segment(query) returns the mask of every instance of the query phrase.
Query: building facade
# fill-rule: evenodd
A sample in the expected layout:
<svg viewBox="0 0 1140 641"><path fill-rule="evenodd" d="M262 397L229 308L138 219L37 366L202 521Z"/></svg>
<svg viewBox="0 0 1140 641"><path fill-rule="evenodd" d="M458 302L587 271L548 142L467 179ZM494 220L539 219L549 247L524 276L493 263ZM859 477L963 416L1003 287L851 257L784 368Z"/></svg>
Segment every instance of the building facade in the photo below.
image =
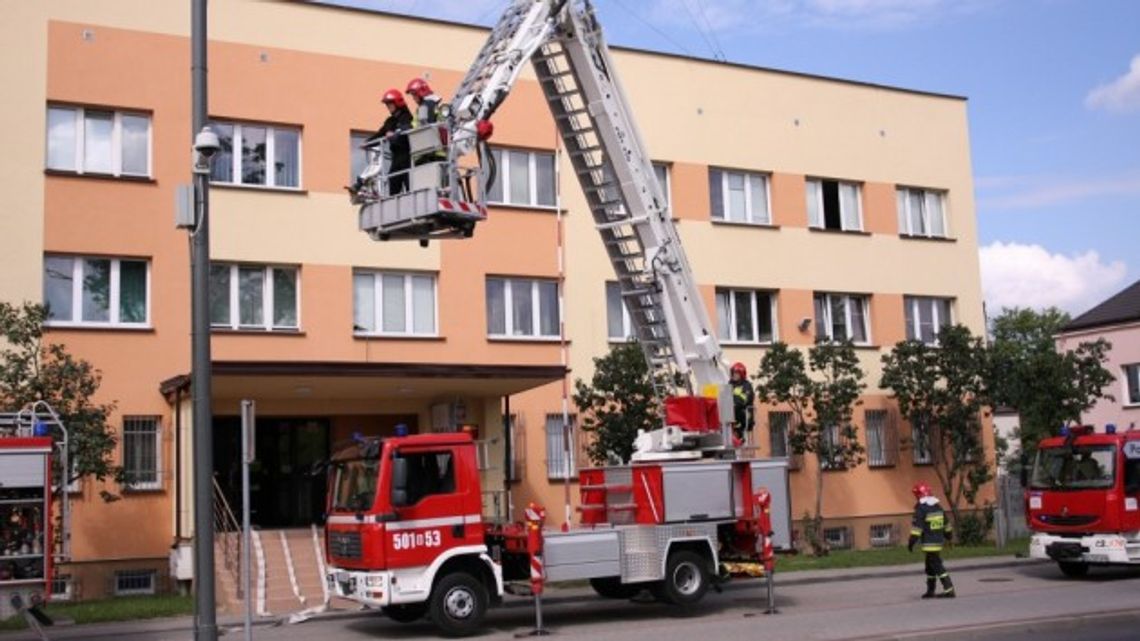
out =
<svg viewBox="0 0 1140 641"><path fill-rule="evenodd" d="M527 73L496 116L493 143L503 171L490 216L471 240L418 245L373 242L360 232L344 191L362 160L356 144L382 121L381 92L421 76L449 96L487 35L482 28L289 1L232 0L210 4L209 115L225 146L212 166L211 299L215 476L222 496L235 496L239 401L257 401L258 460L253 483L254 521L264 528L306 527L321 518L325 485L311 467L352 434L386 435L404 423L412 432L472 428L479 436L489 510L509 505L498 491L510 487L515 506L534 499L546 505L555 525L573 513L575 469L585 464L576 432L563 426L564 391L575 378L589 379L593 359L629 335L629 324L609 283L614 278L538 86ZM933 480L929 456L878 385L881 354L907 336L930 340L941 323L960 322L981 334L983 322L966 107L964 98L642 51L618 50L616 63L728 357L754 370L766 346L776 339L804 349L820 338L851 338L870 383L855 416L869 459L855 469L827 471L824 507L829 538L837 546L889 544L903 535L915 479ZM116 402L117 454L133 481L126 489L84 480L75 497L74 562L65 570L83 597L161 588L167 578L186 578L192 529L189 265L186 232L174 228L175 192L190 181L191 123L189 9L175 2L59 0L14 5L2 30L13 55L0 62L12 96L4 105L15 153L4 158L3 299L43 301L53 310L48 336L103 371L99 400ZM781 408L758 408L755 442L761 455L786 455ZM814 464L791 471L794 518L803 517L814 491ZM123 497L111 504L99 499L103 488Z"/></svg>

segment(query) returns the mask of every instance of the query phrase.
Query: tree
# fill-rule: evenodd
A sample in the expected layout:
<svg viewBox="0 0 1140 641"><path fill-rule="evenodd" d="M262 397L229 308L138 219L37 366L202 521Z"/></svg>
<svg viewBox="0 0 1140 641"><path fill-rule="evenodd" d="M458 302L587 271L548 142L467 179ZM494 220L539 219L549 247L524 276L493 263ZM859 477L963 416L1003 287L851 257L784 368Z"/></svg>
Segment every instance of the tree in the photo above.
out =
<svg viewBox="0 0 1140 641"><path fill-rule="evenodd" d="M957 325L942 328L938 334L938 346L931 346L916 340L902 341L882 357L883 369L880 387L891 391L898 402L900 411L916 428L930 450L934 470L951 510L954 524L958 525L962 500L974 505L979 488L994 478L991 462L986 458L982 440L981 411L986 398L985 377L987 369L987 350L981 338L973 336L968 328Z"/></svg>
<svg viewBox="0 0 1140 641"><path fill-rule="evenodd" d="M633 445L639 429L648 431L661 428L661 405L655 394L644 354L637 343L631 342L615 346L607 356L594 359L594 373L589 385L580 379L576 379L573 400L581 415L581 430L592 437L587 448L587 455L594 464L601 465L616 461L627 462L633 452Z"/></svg>
<svg viewBox="0 0 1140 641"><path fill-rule="evenodd" d="M815 555L824 555L829 551L822 533L824 470L843 469L861 463L864 450L858 440L857 428L851 423L854 409L865 386L863 373L851 342L824 342L809 349L807 367L802 352L777 341L763 356L756 377L756 395L765 404L789 407L795 417L788 428L788 445L793 454L815 453L817 465L815 508L805 529L809 543Z"/></svg>
<svg viewBox="0 0 1140 641"><path fill-rule="evenodd" d="M98 404L92 400L101 382L101 373L86 361L72 356L62 344L46 342L43 333L43 325L48 313L44 305L29 303L18 306L0 301L0 334L8 343L0 354L0 407L12 412L38 400L44 400L54 408L68 430L72 469L69 482L91 475L100 480L108 478L123 482L123 469L111 464L111 457L116 445L116 438L107 420L114 408L114 404Z"/></svg>
<svg viewBox="0 0 1140 641"><path fill-rule="evenodd" d="M992 339L990 363L987 375L993 403L1018 410L1020 424L1018 430L1022 452L1033 452L1041 439L1053 435L1061 424L1076 421L1100 399L1113 399L1103 390L1115 379L1104 366L1111 344L1103 339L1080 342L1076 349L1058 352L1054 338L1070 320L1067 314L1054 307L1040 312L1029 309L1015 308L1006 310L991 322Z"/></svg>

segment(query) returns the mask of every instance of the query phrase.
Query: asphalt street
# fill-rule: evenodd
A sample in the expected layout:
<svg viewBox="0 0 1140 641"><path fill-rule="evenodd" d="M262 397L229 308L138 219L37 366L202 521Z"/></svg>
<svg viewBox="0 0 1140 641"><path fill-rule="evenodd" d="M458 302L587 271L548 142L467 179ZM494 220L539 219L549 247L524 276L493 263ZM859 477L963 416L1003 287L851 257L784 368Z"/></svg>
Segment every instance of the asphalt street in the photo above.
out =
<svg viewBox="0 0 1140 641"><path fill-rule="evenodd" d="M786 575L778 585L778 615L764 615L762 582L744 582L730 586L719 594L710 592L695 615L682 618L662 604L604 600L580 590L551 591L544 610L546 623L555 638L622 641L651 638L655 641L807 640L816 641L926 640L1033 641L1119 641L1140 639L1140 611L1136 606L1140 590L1140 569L1095 569L1086 580L1065 579L1052 564L1025 562L1014 565L996 565L952 572L960 596L955 599L919 600L924 585L921 568L877 573L862 571ZM437 638L429 621L401 625L373 612L349 612L293 625L256 625L253 639L291 641ZM52 639L86 639L92 641L185 641L192 638L189 619L132 624L53 629ZM492 610L480 639L509 639L533 627L533 609L516 599L506 607ZM32 640L31 634L0 635L0 641ZM233 629L223 638L242 639L241 629Z"/></svg>

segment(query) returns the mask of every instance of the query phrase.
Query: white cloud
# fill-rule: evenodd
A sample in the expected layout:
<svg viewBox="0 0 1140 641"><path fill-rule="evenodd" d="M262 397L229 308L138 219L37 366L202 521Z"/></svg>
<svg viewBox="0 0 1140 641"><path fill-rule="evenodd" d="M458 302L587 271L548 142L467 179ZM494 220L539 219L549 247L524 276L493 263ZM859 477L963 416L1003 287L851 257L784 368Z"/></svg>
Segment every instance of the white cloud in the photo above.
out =
<svg viewBox="0 0 1140 641"><path fill-rule="evenodd" d="M1140 53L1132 58L1129 70L1123 75L1109 83L1094 88L1086 97L1085 104L1089 109L1104 109L1111 112L1123 113L1135 110L1140 110Z"/></svg>
<svg viewBox="0 0 1140 641"><path fill-rule="evenodd" d="M1070 256L1051 253L1040 245L995 242L980 249L980 254L983 294L991 315L999 313L1002 308L1021 307L1042 308L1054 305L1075 315L1086 311L1117 291L1127 275L1127 266L1122 261L1104 262L1096 251L1087 251L1082 254Z"/></svg>
<svg viewBox="0 0 1140 641"><path fill-rule="evenodd" d="M655 23L694 27L703 10L702 26L706 23L714 32L749 32L773 28L789 24L850 30L891 30L925 22L932 22L948 16L974 12L1001 0L653 0L646 12Z"/></svg>
<svg viewBox="0 0 1140 641"><path fill-rule="evenodd" d="M977 209L985 211L1027 209L1045 207L1108 196L1140 196L1140 171L1133 170L1111 175L1091 177L1023 176L1000 176L978 177L975 182L978 192Z"/></svg>
<svg viewBox="0 0 1140 641"><path fill-rule="evenodd" d="M321 3L340 5L438 19L472 23L488 24L498 18L498 14L508 5L507 0L465 0L461 1L451 0L316 0Z"/></svg>

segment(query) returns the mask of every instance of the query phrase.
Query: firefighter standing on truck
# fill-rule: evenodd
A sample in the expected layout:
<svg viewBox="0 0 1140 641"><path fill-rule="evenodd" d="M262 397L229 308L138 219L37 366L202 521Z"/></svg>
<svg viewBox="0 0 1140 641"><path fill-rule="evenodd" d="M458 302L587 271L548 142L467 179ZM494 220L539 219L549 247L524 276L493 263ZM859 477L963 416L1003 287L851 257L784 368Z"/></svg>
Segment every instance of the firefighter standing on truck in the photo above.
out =
<svg viewBox="0 0 1140 641"><path fill-rule="evenodd" d="M921 541L921 549L925 554L926 590L921 598L926 599L935 597L936 582L940 581L944 591L936 596L943 598L955 598L955 590L949 575L945 568L940 554L944 544L950 541L952 534L952 528L937 498L933 496L930 486L924 482L914 484L912 491L917 501L915 508L907 550L913 552L914 546Z"/></svg>
<svg viewBox="0 0 1140 641"><path fill-rule="evenodd" d="M743 363L737 362L730 367L730 374L735 412L733 428L735 438L739 441L738 446L744 443L746 433L751 433L754 427L754 406L755 396L753 387L747 379L747 370Z"/></svg>

